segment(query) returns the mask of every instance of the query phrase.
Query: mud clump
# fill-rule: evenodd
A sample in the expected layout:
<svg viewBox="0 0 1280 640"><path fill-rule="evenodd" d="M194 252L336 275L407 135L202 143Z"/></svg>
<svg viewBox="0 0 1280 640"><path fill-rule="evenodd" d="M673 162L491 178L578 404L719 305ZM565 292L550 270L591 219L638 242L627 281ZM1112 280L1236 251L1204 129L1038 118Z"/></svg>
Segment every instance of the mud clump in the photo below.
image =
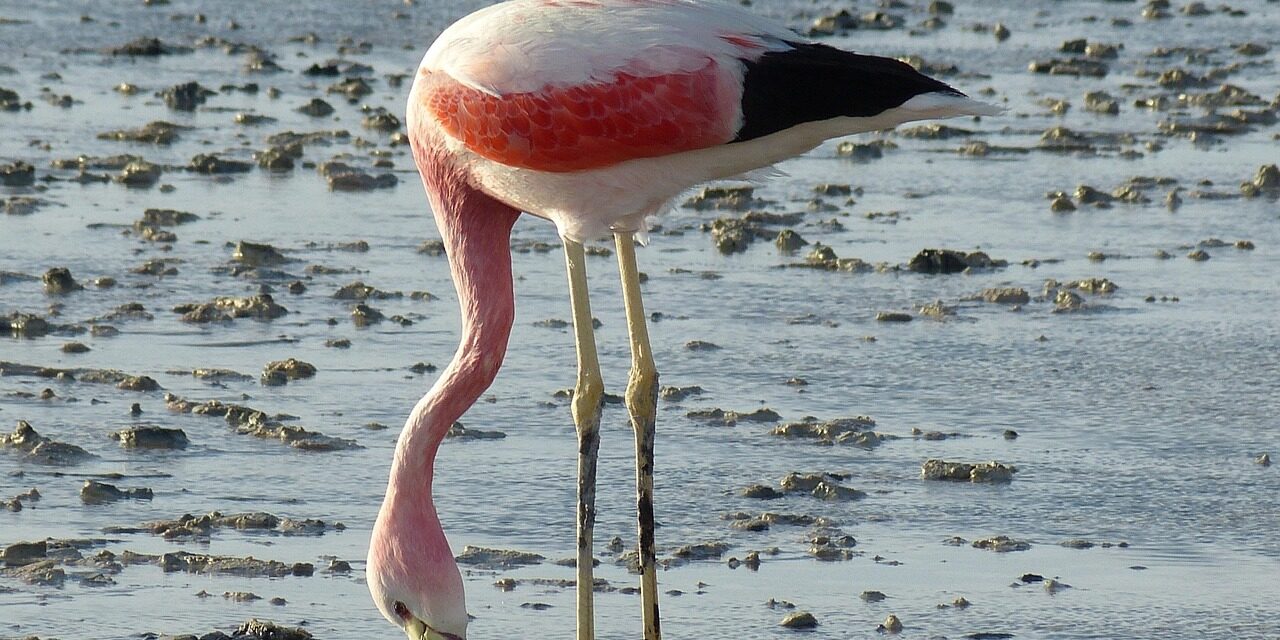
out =
<svg viewBox="0 0 1280 640"><path fill-rule="evenodd" d="M133 224L133 229L141 231L146 228L178 226L199 220L200 216L188 212L171 209L148 208L144 211L142 217Z"/></svg>
<svg viewBox="0 0 1280 640"><path fill-rule="evenodd" d="M1280 198L1280 169L1274 164L1261 166L1252 180L1242 183L1240 188L1241 192L1245 197L1252 198L1257 197Z"/></svg>
<svg viewBox="0 0 1280 640"><path fill-rule="evenodd" d="M161 167L143 160L129 162L113 180L128 187L145 188L153 186L158 182L162 172Z"/></svg>
<svg viewBox="0 0 1280 640"><path fill-rule="evenodd" d="M1026 304L1030 302L1030 297L1027 291L1022 288L990 288L982 291L980 297L983 301L994 304Z"/></svg>
<svg viewBox="0 0 1280 640"><path fill-rule="evenodd" d="M140 37L122 45L107 49L106 53L113 56L154 57L166 55L191 53L193 49L189 47L169 44L155 37Z"/></svg>
<svg viewBox="0 0 1280 640"><path fill-rule="evenodd" d="M787 614L779 624L784 628L795 629L811 629L816 628L819 624L815 617L812 613L805 611L800 611Z"/></svg>
<svg viewBox="0 0 1280 640"><path fill-rule="evenodd" d="M44 560L47 556L47 544L45 540L31 542L18 542L11 544L0 551L0 561L10 567L26 565Z"/></svg>
<svg viewBox="0 0 1280 640"><path fill-rule="evenodd" d="M315 568L309 563L295 563L291 565L276 560L262 560L252 557L218 556L178 551L156 556L141 554L132 554L131 564L145 563L158 565L165 573L176 572L211 575L228 575L244 577L263 577L276 578L288 576L311 576Z"/></svg>
<svg viewBox="0 0 1280 640"><path fill-rule="evenodd" d="M980 483L1006 483L1011 481L1017 469L1011 465L1007 465L993 461L975 464L943 461L938 459L928 459L922 466L921 477L925 480L941 480Z"/></svg>
<svg viewBox="0 0 1280 640"><path fill-rule="evenodd" d="M219 297L210 302L198 304L190 303L174 307L174 312L181 313L183 322L202 324L216 322L230 322L238 318L250 318L258 320L271 320L288 314L288 310L275 302L271 294L261 294L244 298Z"/></svg>
<svg viewBox="0 0 1280 640"><path fill-rule="evenodd" d="M280 418L270 416L264 412L243 405L227 404L214 400L201 403L193 402L172 394L165 394L166 407L171 411L224 418L238 433L265 439L277 440L295 448L311 451L332 451L361 448L354 440L332 437L297 426L284 424Z"/></svg>
<svg viewBox="0 0 1280 640"><path fill-rule="evenodd" d="M180 131L188 130L191 128L164 121L154 121L135 129L121 129L106 131L97 135L97 139L143 143L157 145L168 145L178 140Z"/></svg>
<svg viewBox="0 0 1280 640"><path fill-rule="evenodd" d="M976 540L972 542L972 548L983 549L1003 553L1029 550L1031 546L1030 542L1012 539L1007 536L1002 535L989 538Z"/></svg>
<svg viewBox="0 0 1280 640"><path fill-rule="evenodd" d="M404 293L398 292L387 292L365 284L361 281L357 281L339 288L333 295L333 298L341 300L350 300L363 301L369 299L383 299L402 298Z"/></svg>
<svg viewBox="0 0 1280 640"><path fill-rule="evenodd" d="M924 249L911 259L907 266L909 270L919 273L938 274L947 274L963 272L968 269L985 269L998 268L1007 266L1007 261L992 259L986 253L979 251L969 252L941 249Z"/></svg>
<svg viewBox="0 0 1280 640"><path fill-rule="evenodd" d="M86 504L102 504L125 499L136 499L149 500L153 498L153 491L148 488L121 489L113 485L91 480L85 480L79 494L82 502Z"/></svg>
<svg viewBox="0 0 1280 640"><path fill-rule="evenodd" d="M193 111L199 106L205 103L208 97L216 95L217 92L206 88L193 81L175 85L156 94L172 109L180 111Z"/></svg>
<svg viewBox="0 0 1280 640"><path fill-rule="evenodd" d="M455 559L459 563L489 570L507 570L521 566L538 565L546 558L538 554L511 550L505 550L467 545Z"/></svg>
<svg viewBox="0 0 1280 640"><path fill-rule="evenodd" d="M678 548L672 553L673 557L688 561L714 560L722 557L724 553L728 551L730 547L728 543L717 541L708 542L685 545Z"/></svg>
<svg viewBox="0 0 1280 640"><path fill-rule="evenodd" d="M28 422L19 420L13 433L0 436L0 448L9 448L23 453L26 460L37 463L51 465L66 465L75 464L96 457L80 447L71 444L59 442L38 434Z"/></svg>
<svg viewBox="0 0 1280 640"><path fill-rule="evenodd" d="M274 247L268 244L239 241L234 247L231 260L247 266L255 267L277 265L290 261Z"/></svg>
<svg viewBox="0 0 1280 640"><path fill-rule="evenodd" d="M119 441L122 447L132 449L185 449L189 442L185 432L180 429L173 429L156 426L134 426L111 434L111 438Z"/></svg>
<svg viewBox="0 0 1280 640"><path fill-rule="evenodd" d="M224 159L214 154L198 154L192 158L188 166L189 170L197 173L211 175L223 174L246 173L252 169L253 165L248 162Z"/></svg>
<svg viewBox="0 0 1280 640"><path fill-rule="evenodd" d="M831 247L816 242L814 247L807 256L804 263L793 264L788 266L805 267L833 271L842 271L856 273L865 273L875 270L874 266L858 258L839 258Z"/></svg>
<svg viewBox="0 0 1280 640"><path fill-rule="evenodd" d="M392 188L398 185L399 180L394 174L386 173L375 176L342 162L333 161L323 163L318 167L318 171L326 180L331 191L357 192L388 188Z"/></svg>
<svg viewBox="0 0 1280 640"><path fill-rule="evenodd" d="M812 417L801 421L785 423L774 428L771 433L777 437L813 439L820 445L846 444L867 449L877 447L885 440L891 437L876 433L870 430L876 426L875 419L865 416L849 417L822 421Z"/></svg>
<svg viewBox="0 0 1280 640"><path fill-rule="evenodd" d="M483 430L467 428L460 422L455 422L445 434L445 439L470 440L482 440L503 439L507 436L504 432L493 430Z"/></svg>
<svg viewBox="0 0 1280 640"><path fill-rule="evenodd" d="M316 117L324 117L332 114L335 110L329 103L322 99L318 98L313 98L302 106L297 108L296 111L305 115Z"/></svg>
<svg viewBox="0 0 1280 640"><path fill-rule="evenodd" d="M715 186L705 188L700 192L683 203L683 207L699 211L715 210L732 211L747 211L754 208L758 208L768 204L767 202L753 197L754 188L749 186L739 187Z"/></svg>
<svg viewBox="0 0 1280 640"><path fill-rule="evenodd" d="M261 383L266 386L276 386L285 384L291 380L307 379L316 376L317 370L314 365L294 358L290 358L286 360L269 362L265 367L260 379Z"/></svg>
<svg viewBox="0 0 1280 640"><path fill-rule="evenodd" d="M81 284L76 281L68 269L64 267L56 267L48 270L42 277L42 282L46 293L51 294L64 294L80 290L84 288Z"/></svg>
<svg viewBox="0 0 1280 640"><path fill-rule="evenodd" d="M6 575L27 584L38 586L48 586L61 587L65 581L66 575L64 570L57 566L57 559L45 559L25 565L0 569L0 574Z"/></svg>
<svg viewBox="0 0 1280 640"><path fill-rule="evenodd" d="M9 164L4 165L0 165L0 186L15 187L24 187L33 185L35 181L35 170L33 166L20 160Z"/></svg>

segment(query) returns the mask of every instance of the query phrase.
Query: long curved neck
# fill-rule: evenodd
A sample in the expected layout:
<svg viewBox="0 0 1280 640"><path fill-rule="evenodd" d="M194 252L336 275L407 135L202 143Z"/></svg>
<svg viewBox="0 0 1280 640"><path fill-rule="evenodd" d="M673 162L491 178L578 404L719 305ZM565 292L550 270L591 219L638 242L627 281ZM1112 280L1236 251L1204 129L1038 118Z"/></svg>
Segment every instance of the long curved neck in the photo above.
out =
<svg viewBox="0 0 1280 640"><path fill-rule="evenodd" d="M514 316L510 244L511 228L521 213L471 187L463 174L426 145L415 145L415 155L447 253L461 311L461 341L456 354L428 392L418 401L400 434L392 464L388 499L407 500L412 509L431 507L431 485L436 451L451 426L492 383L503 360Z"/></svg>

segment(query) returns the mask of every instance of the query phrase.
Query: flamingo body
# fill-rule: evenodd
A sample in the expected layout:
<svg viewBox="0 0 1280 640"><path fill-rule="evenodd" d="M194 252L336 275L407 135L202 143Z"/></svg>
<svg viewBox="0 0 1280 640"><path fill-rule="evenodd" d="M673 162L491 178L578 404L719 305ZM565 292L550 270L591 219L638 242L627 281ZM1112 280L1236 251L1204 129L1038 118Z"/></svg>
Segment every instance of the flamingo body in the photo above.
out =
<svg viewBox="0 0 1280 640"><path fill-rule="evenodd" d="M656 397L656 369L636 368L649 351L630 235L693 185L755 171L810 150L830 138L891 127L913 120L1000 112L894 60L856 54L807 41L791 31L737 7L704 0L514 0L479 10L445 30L425 54L408 99L407 124L414 155L446 249L462 315L462 339L454 358L410 414L397 442L386 495L373 530L366 576L377 607L414 640L460 640L468 624L462 580L435 510L431 489L436 451L449 428L493 382L503 358L515 314L509 242L512 225L523 211L553 221L565 242L572 290L585 299L585 272L568 251L582 241L618 232L619 256L628 255L623 277L633 355L632 383L646 376ZM652 499L652 419L649 415L647 499ZM652 561L652 504L648 503L649 545L641 544ZM575 317L590 318L589 307L574 301ZM657 637L656 603L646 638ZM583 385L583 343L579 335L579 384Z"/></svg>
<svg viewBox="0 0 1280 640"><path fill-rule="evenodd" d="M736 7L698 0L514 0L477 11L444 31L423 57L408 104L411 135L440 148L469 173L476 187L518 209L555 222L561 235L579 241L642 228L644 218L662 213L676 197L698 183L741 175L808 151L829 138L891 127L910 120L999 112L895 60L859 55L807 41L793 32Z"/></svg>

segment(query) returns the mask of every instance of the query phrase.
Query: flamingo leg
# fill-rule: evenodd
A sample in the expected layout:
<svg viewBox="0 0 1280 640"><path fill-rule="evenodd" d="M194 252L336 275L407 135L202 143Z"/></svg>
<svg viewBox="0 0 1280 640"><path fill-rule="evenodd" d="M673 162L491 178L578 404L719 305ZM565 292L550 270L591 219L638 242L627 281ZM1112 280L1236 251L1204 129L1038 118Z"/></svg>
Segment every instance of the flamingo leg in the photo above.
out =
<svg viewBox="0 0 1280 640"><path fill-rule="evenodd" d="M632 362L625 398L635 434L637 462L636 478L639 539L638 552L642 575L641 588L645 640L659 640L661 636L657 590L654 511L653 506L653 475L658 376L649 340L636 260L633 233L616 233L615 237L625 308L630 339Z"/></svg>
<svg viewBox="0 0 1280 640"><path fill-rule="evenodd" d="M578 375L572 402L572 411L579 442L577 494L577 640L594 640L593 567L593 535L596 512L595 502L597 461L599 444L599 426L604 389L598 359L588 293L584 249L581 243L562 238L566 258L577 355Z"/></svg>

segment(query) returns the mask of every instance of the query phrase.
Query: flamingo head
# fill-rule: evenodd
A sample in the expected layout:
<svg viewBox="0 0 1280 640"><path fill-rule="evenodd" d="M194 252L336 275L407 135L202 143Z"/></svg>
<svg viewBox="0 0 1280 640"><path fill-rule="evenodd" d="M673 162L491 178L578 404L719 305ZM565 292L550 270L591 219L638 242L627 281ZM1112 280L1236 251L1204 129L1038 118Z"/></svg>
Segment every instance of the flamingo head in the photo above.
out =
<svg viewBox="0 0 1280 640"><path fill-rule="evenodd" d="M468 620L461 574L431 508L429 518L423 518L423 511L410 512L407 518L396 517L404 512L389 506L390 499L383 506L373 530L366 571L366 580L374 602L387 620L404 630L410 640L465 640Z"/></svg>

